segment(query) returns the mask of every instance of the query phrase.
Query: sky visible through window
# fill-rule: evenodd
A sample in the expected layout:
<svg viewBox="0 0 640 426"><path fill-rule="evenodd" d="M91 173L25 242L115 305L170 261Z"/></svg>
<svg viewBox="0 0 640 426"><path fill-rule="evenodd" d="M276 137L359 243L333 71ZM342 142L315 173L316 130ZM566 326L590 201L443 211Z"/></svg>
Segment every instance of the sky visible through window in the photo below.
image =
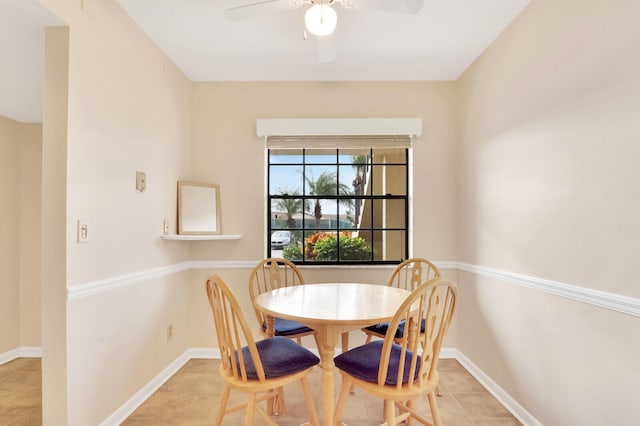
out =
<svg viewBox="0 0 640 426"><path fill-rule="evenodd" d="M270 185L269 191L271 195L286 193L291 194L296 193L303 195L303 184L307 195L309 194L309 188L303 177L302 155L271 155L271 162ZM307 177L313 180L317 179L322 173L333 173L339 175L339 182L347 186L353 192L353 184L356 174L356 169L351 163L351 155L341 155L337 157L340 164L336 166L336 158L335 151L333 155L306 155L306 161L307 165L306 170ZM321 200L322 210L323 214L332 215L338 214L337 209L337 204L329 200ZM346 214L345 207L340 206L340 214ZM294 165L292 163L299 163Z"/></svg>

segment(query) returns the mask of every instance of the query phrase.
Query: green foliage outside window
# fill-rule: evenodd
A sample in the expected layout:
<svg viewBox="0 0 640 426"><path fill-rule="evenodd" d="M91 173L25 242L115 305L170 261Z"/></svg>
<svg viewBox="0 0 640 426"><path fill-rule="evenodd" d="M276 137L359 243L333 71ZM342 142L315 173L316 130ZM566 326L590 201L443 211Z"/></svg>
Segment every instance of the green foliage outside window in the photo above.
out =
<svg viewBox="0 0 640 426"><path fill-rule="evenodd" d="M284 258L292 261L301 260L302 260L302 244L299 242L295 244L291 244L285 247L283 251L283 256Z"/></svg>
<svg viewBox="0 0 640 426"><path fill-rule="evenodd" d="M338 258L338 244L335 242L339 241L339 252L341 260L371 260L372 249L365 240L359 237L355 237L340 235L341 236L332 235L318 241L315 246L316 260L334 260Z"/></svg>
<svg viewBox="0 0 640 426"><path fill-rule="evenodd" d="M355 260L370 261L372 258L372 250L367 241L359 237L354 237L349 233L341 233L339 237L336 234L324 232L319 232L311 235L305 240L305 260L329 261L338 259L338 240L339 242L340 260ZM297 244L292 244L284 248L283 253L283 257L292 261L302 260L303 256L303 248L302 244L298 242Z"/></svg>

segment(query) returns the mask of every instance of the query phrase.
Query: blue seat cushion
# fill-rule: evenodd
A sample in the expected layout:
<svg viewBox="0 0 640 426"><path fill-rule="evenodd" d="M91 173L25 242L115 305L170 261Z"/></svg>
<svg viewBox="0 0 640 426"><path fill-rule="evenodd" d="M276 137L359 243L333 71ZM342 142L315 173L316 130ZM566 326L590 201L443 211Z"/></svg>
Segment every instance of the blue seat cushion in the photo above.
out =
<svg viewBox="0 0 640 426"><path fill-rule="evenodd" d="M378 382L378 371L381 358L382 348L384 341L379 340L370 343L350 350L337 356L334 360L336 367L361 380L374 383ZM401 346L394 343L391 350L387 375L385 382L388 385L396 385L401 351ZM404 384L409 381L409 368L413 355L412 351L407 351L406 356L402 382ZM418 377L421 363L421 359L417 358L416 371L413 380Z"/></svg>
<svg viewBox="0 0 640 426"><path fill-rule="evenodd" d="M290 336L302 333L313 332L313 330L308 327L301 324L297 322L285 319L279 318L275 318L275 322L274 326L275 330L275 336ZM267 325L263 322L262 326L263 330L267 330Z"/></svg>
<svg viewBox="0 0 640 426"><path fill-rule="evenodd" d="M266 339L255 343L262 363L266 378L274 378L292 374L301 371L318 364L320 360L317 356L288 338L279 336ZM242 350L248 378L257 380L258 378L248 347L244 347Z"/></svg>
<svg viewBox="0 0 640 426"><path fill-rule="evenodd" d="M386 335L390 324L389 322L385 322L366 327L365 329L378 334L382 335ZM405 326L405 322L406 321L402 320L399 325L397 329L394 337L397 338L403 337L404 333ZM423 318L421 322L420 332L424 334L425 326L425 321Z"/></svg>

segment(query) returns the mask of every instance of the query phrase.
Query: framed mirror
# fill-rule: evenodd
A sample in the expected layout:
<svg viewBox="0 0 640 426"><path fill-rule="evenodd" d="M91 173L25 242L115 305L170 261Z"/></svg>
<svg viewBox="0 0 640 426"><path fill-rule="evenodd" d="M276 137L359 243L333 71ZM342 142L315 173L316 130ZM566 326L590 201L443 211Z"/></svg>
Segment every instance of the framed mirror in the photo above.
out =
<svg viewBox="0 0 640 426"><path fill-rule="evenodd" d="M178 181L178 234L187 235L220 234L220 220L219 185L215 184L209 184L194 182Z"/></svg>

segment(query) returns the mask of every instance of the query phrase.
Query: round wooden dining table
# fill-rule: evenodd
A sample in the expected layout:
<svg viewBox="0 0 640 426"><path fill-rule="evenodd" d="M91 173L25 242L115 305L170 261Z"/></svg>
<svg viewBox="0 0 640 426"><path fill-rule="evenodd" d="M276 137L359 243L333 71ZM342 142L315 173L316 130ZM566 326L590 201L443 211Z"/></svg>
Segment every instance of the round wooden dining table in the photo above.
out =
<svg viewBox="0 0 640 426"><path fill-rule="evenodd" d="M322 377L322 409L324 425L332 425L334 414L335 367L334 363L335 347L341 334L347 331L390 320L410 293L406 290L384 285L357 283L322 283L320 284L308 284L281 288L266 292L255 298L254 305L267 315L267 332L273 336L273 326L275 317L293 320L312 328L317 332L318 351L321 359Z"/></svg>

